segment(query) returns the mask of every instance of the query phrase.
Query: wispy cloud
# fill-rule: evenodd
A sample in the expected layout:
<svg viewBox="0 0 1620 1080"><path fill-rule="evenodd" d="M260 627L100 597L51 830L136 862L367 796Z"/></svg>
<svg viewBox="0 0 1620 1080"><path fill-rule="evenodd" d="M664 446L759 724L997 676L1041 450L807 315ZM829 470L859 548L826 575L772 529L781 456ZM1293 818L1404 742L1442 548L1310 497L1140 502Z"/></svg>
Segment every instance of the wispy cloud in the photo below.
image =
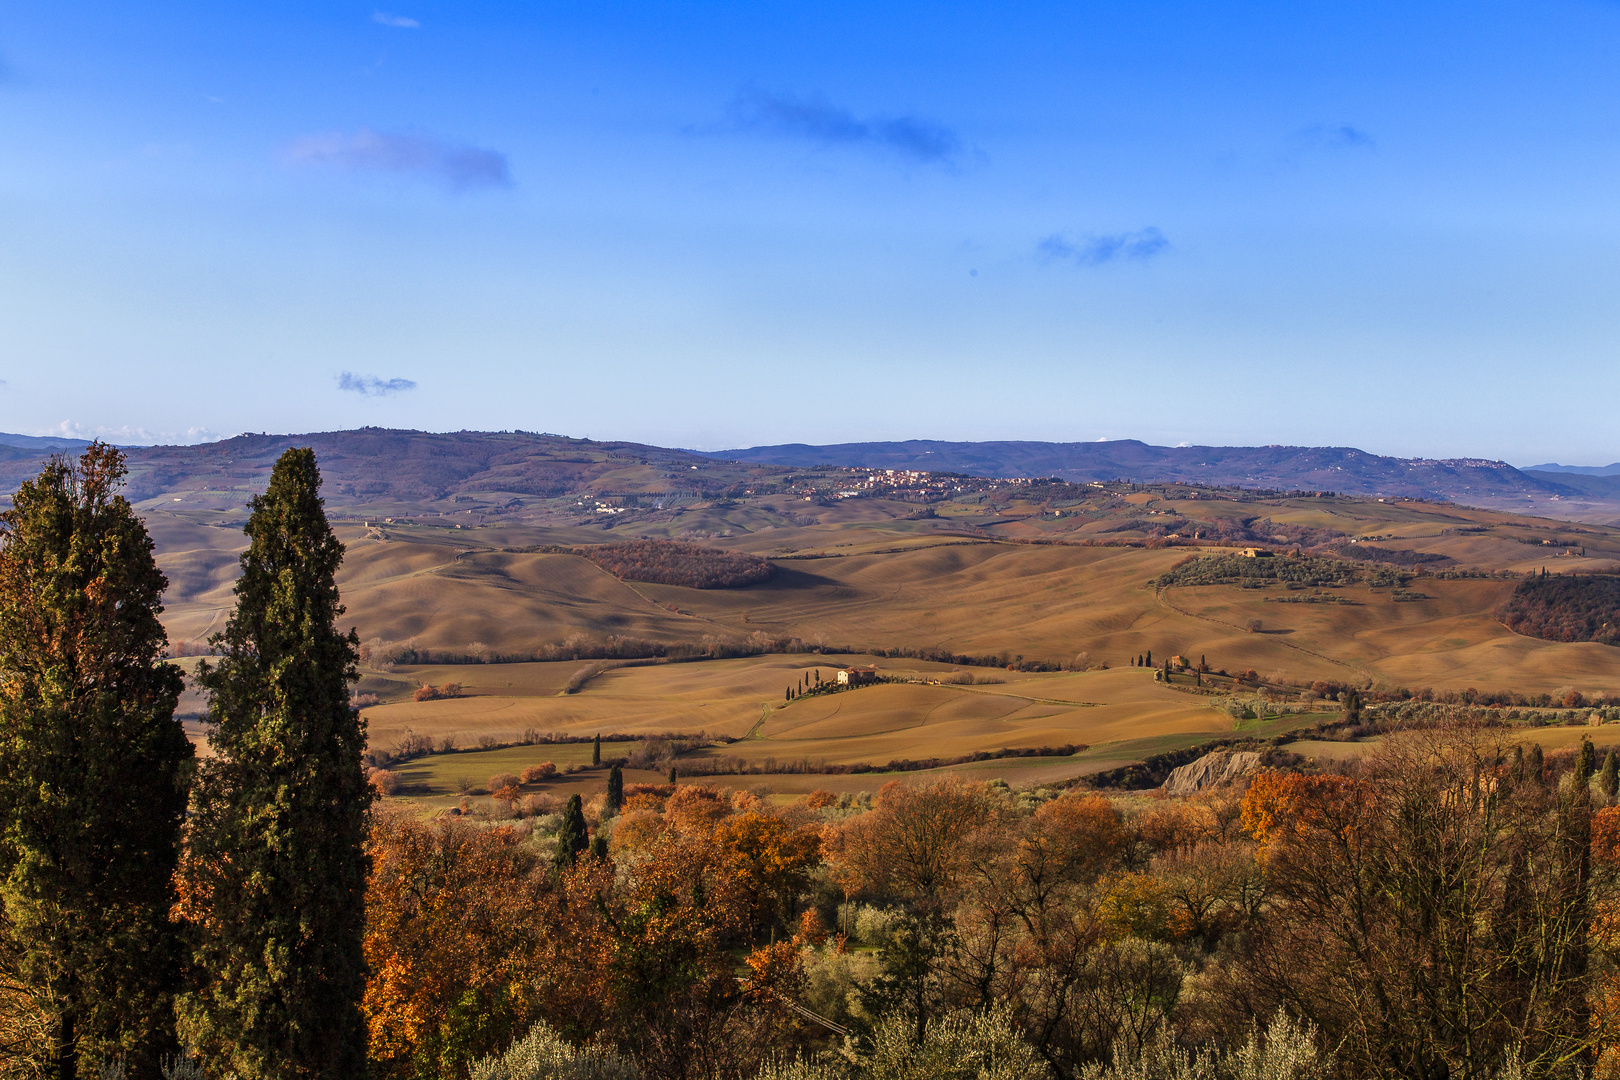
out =
<svg viewBox="0 0 1620 1080"><path fill-rule="evenodd" d="M824 146L864 147L891 153L911 161L927 164L954 164L962 158L964 150L961 138L949 127L913 115L860 117L852 111L817 97L803 98L754 90L741 94L731 108L732 121L740 128L808 141Z"/></svg>
<svg viewBox="0 0 1620 1080"><path fill-rule="evenodd" d="M398 29L418 29L421 25L419 21L410 17L378 10L373 10L372 21L381 25Z"/></svg>
<svg viewBox="0 0 1620 1080"><path fill-rule="evenodd" d="M456 192L511 186L507 157L501 152L450 142L422 134L378 132L365 127L353 133L330 133L302 138L287 146L286 157L295 164L332 168L352 172L385 172L436 180Z"/></svg>
<svg viewBox="0 0 1620 1080"><path fill-rule="evenodd" d="M1046 260L1071 262L1079 266L1096 266L1122 259L1141 261L1148 261L1169 249L1169 241L1158 228L1149 226L1133 232L1087 236L1078 240L1071 240L1060 234L1055 233L1041 240L1036 246L1037 253Z"/></svg>
<svg viewBox="0 0 1620 1080"><path fill-rule="evenodd" d="M344 370L337 378L338 388L342 391L351 392L366 396L380 397L413 390L418 386L415 381L403 378L393 378L385 380L375 376L362 376Z"/></svg>
<svg viewBox="0 0 1620 1080"><path fill-rule="evenodd" d="M1373 148L1376 144L1366 131L1347 122L1312 124L1294 133L1289 141L1296 150L1316 149L1321 150L1339 150Z"/></svg>

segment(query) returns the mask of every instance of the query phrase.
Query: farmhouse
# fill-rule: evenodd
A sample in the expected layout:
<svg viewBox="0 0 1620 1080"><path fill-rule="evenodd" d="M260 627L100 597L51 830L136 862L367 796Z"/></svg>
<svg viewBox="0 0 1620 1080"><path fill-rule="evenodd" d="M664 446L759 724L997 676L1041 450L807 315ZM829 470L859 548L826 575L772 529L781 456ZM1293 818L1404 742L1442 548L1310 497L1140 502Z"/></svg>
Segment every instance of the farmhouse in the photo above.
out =
<svg viewBox="0 0 1620 1080"><path fill-rule="evenodd" d="M837 674L837 683L841 685L861 685L874 682L877 676L876 669L871 667L850 667L840 670Z"/></svg>
<svg viewBox="0 0 1620 1080"><path fill-rule="evenodd" d="M1249 547L1241 550L1242 556L1250 558L1268 558L1273 557L1273 552L1266 549Z"/></svg>

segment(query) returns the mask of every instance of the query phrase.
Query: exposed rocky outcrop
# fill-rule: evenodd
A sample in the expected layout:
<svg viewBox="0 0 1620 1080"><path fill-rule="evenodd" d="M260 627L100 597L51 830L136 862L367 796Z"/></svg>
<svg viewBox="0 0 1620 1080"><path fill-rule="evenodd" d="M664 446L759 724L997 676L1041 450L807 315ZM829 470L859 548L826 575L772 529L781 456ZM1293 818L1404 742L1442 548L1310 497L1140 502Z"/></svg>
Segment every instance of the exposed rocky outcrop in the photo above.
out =
<svg viewBox="0 0 1620 1080"><path fill-rule="evenodd" d="M1254 752L1220 750L1207 754L1193 762L1174 769L1164 783L1164 790L1170 795L1187 796L1242 780L1261 768L1261 754Z"/></svg>

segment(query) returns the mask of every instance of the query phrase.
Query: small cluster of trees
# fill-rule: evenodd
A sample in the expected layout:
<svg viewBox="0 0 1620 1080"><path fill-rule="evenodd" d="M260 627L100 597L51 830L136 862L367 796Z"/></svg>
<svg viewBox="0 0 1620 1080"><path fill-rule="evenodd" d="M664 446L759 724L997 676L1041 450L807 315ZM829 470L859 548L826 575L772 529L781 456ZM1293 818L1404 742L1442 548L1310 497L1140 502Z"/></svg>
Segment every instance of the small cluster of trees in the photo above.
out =
<svg viewBox="0 0 1620 1080"><path fill-rule="evenodd" d="M0 516L0 970L0 1042L9 1075L59 1078L174 1073L182 1045L218 1077L358 1077L366 1068L366 1023L359 1004L368 978L362 943L369 789L362 772L363 726L349 701L357 642L334 627L342 611L333 579L343 550L326 523L313 452L289 449L277 463L264 494L253 499L234 611L197 678L208 695L212 755L198 762L174 714L183 676L164 660L161 595L166 585L144 527L119 489L126 469L120 452L97 442L76 461L54 458Z"/></svg>
<svg viewBox="0 0 1620 1080"><path fill-rule="evenodd" d="M463 686L459 683L447 683L440 685L425 684L419 687L413 692L412 699L417 702L459 698L463 696Z"/></svg>

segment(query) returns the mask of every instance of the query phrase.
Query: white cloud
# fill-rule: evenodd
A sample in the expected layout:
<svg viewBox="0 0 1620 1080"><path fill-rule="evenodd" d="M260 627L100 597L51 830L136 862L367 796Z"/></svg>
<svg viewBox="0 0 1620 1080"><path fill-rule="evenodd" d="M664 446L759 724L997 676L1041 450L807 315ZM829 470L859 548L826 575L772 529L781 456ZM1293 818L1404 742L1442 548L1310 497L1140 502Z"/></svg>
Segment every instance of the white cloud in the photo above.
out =
<svg viewBox="0 0 1620 1080"><path fill-rule="evenodd" d="M417 385L415 381L403 378L393 378L385 380L375 376L360 376L344 370L337 378L338 388L343 391L352 392L365 396L389 396L396 393L414 390Z"/></svg>
<svg viewBox="0 0 1620 1080"><path fill-rule="evenodd" d="M118 445L187 445L217 441L224 437L219 433L203 427L190 427L183 432L167 431L155 432L142 427L97 425L83 425L76 421L66 420L52 428L31 434L86 440L100 439Z"/></svg>
<svg viewBox="0 0 1620 1080"><path fill-rule="evenodd" d="M401 29L420 29L420 22L413 18L397 14L385 12L380 10L374 10L372 17L372 21L378 24L392 28Z"/></svg>

